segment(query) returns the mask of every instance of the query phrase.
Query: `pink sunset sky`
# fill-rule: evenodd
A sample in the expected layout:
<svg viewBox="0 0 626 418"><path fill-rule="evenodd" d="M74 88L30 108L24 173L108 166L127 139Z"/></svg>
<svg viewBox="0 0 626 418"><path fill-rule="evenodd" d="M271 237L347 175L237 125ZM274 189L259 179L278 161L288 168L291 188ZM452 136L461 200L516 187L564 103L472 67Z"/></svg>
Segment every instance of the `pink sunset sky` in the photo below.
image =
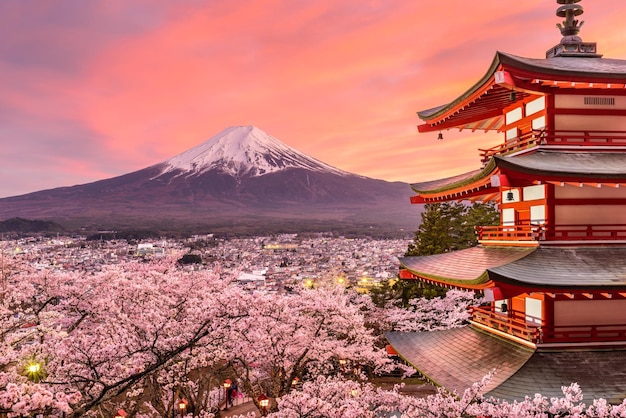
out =
<svg viewBox="0 0 626 418"><path fill-rule="evenodd" d="M254 125L295 149L341 169L374 178L414 182L458 174L479 167L478 148L495 144L494 136L478 132L444 132L446 139L438 142L435 134L418 134L416 112L447 103L465 91L485 73L497 50L539 59L562 38L555 25L563 20L555 15L558 4L552 0L501 1L421 0L183 0L7 0L0 2L0 138L0 198L44 189L86 183L135 171L160 162L201 143L231 125ZM626 58L626 0L590 0L579 3L585 8L581 38L598 44L599 52L610 58Z"/></svg>

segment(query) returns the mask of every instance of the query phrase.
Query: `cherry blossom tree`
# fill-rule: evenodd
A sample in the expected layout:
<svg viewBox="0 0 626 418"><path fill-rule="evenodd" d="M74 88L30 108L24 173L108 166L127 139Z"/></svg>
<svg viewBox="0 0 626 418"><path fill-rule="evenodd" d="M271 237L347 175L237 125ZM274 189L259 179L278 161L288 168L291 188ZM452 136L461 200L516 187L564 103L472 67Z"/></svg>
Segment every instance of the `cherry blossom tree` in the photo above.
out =
<svg viewBox="0 0 626 418"><path fill-rule="evenodd" d="M234 316L225 308L239 291L217 273L188 271L176 267L172 259L149 263L133 262L105 267L99 272L42 272L13 276L11 296L3 306L3 347L8 355L2 357L0 381L0 409L17 414L44 412L53 415L70 414L68 407L70 403L55 405L54 400L71 401L72 416L82 416L91 413L111 400L136 388L144 379L181 361L195 348L199 351L218 351L226 335L223 324ZM37 363L46 377L35 383L25 372L28 361ZM33 403L34 395L40 393L46 402Z"/></svg>
<svg viewBox="0 0 626 418"><path fill-rule="evenodd" d="M285 295L243 291L216 267L211 271L187 270L176 265L173 259L148 262L132 262L102 267L101 271L86 272L42 271L12 276L10 295L2 306L2 343L6 353L0 365L0 411L15 414L44 413L53 416L84 416L100 412L109 414L122 404L135 413L148 410L161 416L169 416L177 397L185 396L194 411L211 411L220 408L208 394L220 385L224 373L231 372L244 391L254 398L263 392L275 399L289 392L293 378L311 378L321 374L337 374L365 365L375 370L390 364L383 350L374 348L374 336L365 326L365 316L356 296L342 287L312 289ZM40 375L28 375L31 362L41 369Z"/></svg>
<svg viewBox="0 0 626 418"><path fill-rule="evenodd" d="M431 331L459 327L467 324L470 317L469 307L481 304L482 297L472 292L457 290L450 290L442 297L436 297L431 299L421 298L416 298L409 301L409 308L396 307L392 305L381 310L382 320L388 324L388 330L408 332Z"/></svg>
<svg viewBox="0 0 626 418"><path fill-rule="evenodd" d="M564 397L548 399L538 394L522 401L509 403L482 397L483 381L461 394L441 392L424 399L404 395L397 389L383 391L365 380L364 366L376 372L392 366L370 325L379 322L390 329L421 330L457 326L466 318L466 304L472 303L468 296L450 291L445 298L412 302L412 310L376 310L369 299L340 286L322 286L286 294L249 292L233 284L233 279L219 269L191 270L177 265L174 258L107 265L93 271L30 270L27 263L10 276L0 306L0 413L12 417L42 414L51 417L113 416L120 407L139 418L170 417L178 400L185 398L191 415L208 418L218 415L223 398L220 384L226 376L239 383L241 390L254 400L262 393L273 399L268 412L273 417L376 417L396 413L403 417L545 417L554 416L611 417L626 416L626 404L612 405L601 399L585 404L577 384L564 388ZM292 383L296 377L301 383L295 388Z"/></svg>
<svg viewBox="0 0 626 418"><path fill-rule="evenodd" d="M595 400L589 405L582 402L583 395L578 385L574 384L562 388L564 396L547 399L539 394L519 402L509 402L483 398L482 392L492 376L489 375L460 394L446 392L442 388L435 394L422 398L404 395L399 392L400 385L391 390L384 390L369 383L364 383L333 377L320 377L304 384L301 391L294 391L282 397L278 402L278 411L268 414L269 418L332 418L349 417L370 418L380 417L417 418L477 418L481 417L502 418L551 418L560 417L601 418L622 417L626 416L626 401L618 405L610 405L604 400Z"/></svg>
<svg viewBox="0 0 626 418"><path fill-rule="evenodd" d="M263 394L274 399L289 393L292 389L294 380L313 379L321 375L332 375L353 373L355 368L367 366L374 370L390 368L391 362L384 351L375 347L376 336L366 326L366 318L361 303L368 303L367 298L361 297L341 286L321 286L314 289L305 289L300 292L283 295L257 293L247 294L237 301L239 305L229 307L239 317L231 323L231 333L225 342L228 360L243 389L254 399ZM275 403L270 407L275 410Z"/></svg>

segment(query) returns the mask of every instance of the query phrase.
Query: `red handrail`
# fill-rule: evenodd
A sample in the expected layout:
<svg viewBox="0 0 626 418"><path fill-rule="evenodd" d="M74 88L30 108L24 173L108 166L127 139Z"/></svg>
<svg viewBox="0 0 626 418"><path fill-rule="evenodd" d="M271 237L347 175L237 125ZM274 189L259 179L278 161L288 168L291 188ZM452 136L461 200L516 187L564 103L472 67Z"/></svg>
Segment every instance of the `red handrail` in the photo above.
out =
<svg viewBox="0 0 626 418"><path fill-rule="evenodd" d="M499 226L477 226L476 230L478 241L506 241L510 240L519 241L547 241L580 240L584 241L591 240L626 240L626 224L606 224L584 225L529 225Z"/></svg>
<svg viewBox="0 0 626 418"><path fill-rule="evenodd" d="M626 224L596 224L594 225L546 225L542 227L541 235L546 241L563 240L626 240Z"/></svg>
<svg viewBox="0 0 626 418"><path fill-rule="evenodd" d="M620 341L626 341L626 324L613 324L609 325L577 325L546 327L542 328L543 342L597 342Z"/></svg>
<svg viewBox="0 0 626 418"><path fill-rule="evenodd" d="M471 310L472 320L475 322L520 338L536 343L541 342L541 327L528 324L523 320L514 317L510 317L505 313L499 313L495 312L489 308L483 307L473 307Z"/></svg>
<svg viewBox="0 0 626 418"><path fill-rule="evenodd" d="M626 342L626 324L591 325L539 326L527 323L524 316L518 312L499 313L494 311L489 307L472 307L470 311L474 322L526 340L535 343L559 343L604 342Z"/></svg>
<svg viewBox="0 0 626 418"><path fill-rule="evenodd" d="M482 164L486 164L493 155L501 155L535 146L567 146L571 147L592 146L626 146L626 131L576 131L554 130L533 130L492 148L484 149L479 149Z"/></svg>
<svg viewBox="0 0 626 418"><path fill-rule="evenodd" d="M508 240L525 241L534 241L539 240L540 226L530 225L515 225L511 226L477 226L476 229L478 240L485 240L504 241Z"/></svg>

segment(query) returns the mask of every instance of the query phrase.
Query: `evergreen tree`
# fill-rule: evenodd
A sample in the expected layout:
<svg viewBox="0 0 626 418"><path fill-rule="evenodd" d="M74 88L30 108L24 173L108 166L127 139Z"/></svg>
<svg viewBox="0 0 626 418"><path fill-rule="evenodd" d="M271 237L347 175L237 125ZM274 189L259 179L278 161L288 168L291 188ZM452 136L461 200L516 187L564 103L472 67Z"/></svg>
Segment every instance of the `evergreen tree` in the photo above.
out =
<svg viewBox="0 0 626 418"><path fill-rule="evenodd" d="M475 203L470 206L455 202L449 203L426 204L422 217L422 222L415 234L414 240L409 245L404 256L422 256L438 254L469 248L478 245L477 237L475 231L476 226L498 225L501 219L494 203ZM374 302L379 306L383 306L385 302L392 301L397 306L408 307L412 299L441 297L445 295L447 289L415 280L400 280L381 287L373 297Z"/></svg>
<svg viewBox="0 0 626 418"><path fill-rule="evenodd" d="M422 214L422 222L415 234L413 242L409 244L405 256L420 256L438 254L469 248L478 244L475 232L475 226L499 225L499 215L494 203L475 203L470 206L455 202L447 203L425 204L425 210Z"/></svg>

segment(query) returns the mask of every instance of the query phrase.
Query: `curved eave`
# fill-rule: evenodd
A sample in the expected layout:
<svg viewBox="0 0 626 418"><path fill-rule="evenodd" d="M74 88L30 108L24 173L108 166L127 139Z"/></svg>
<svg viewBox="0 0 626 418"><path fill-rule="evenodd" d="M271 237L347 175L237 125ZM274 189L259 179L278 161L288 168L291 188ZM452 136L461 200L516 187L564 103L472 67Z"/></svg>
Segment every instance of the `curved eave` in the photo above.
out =
<svg viewBox="0 0 626 418"><path fill-rule="evenodd" d="M489 68L482 78L463 94L450 103L426 110L417 112L418 116L428 124L430 124L434 121L444 118L446 114L450 114L461 107L464 103L468 102L471 97L480 97L493 83L493 75L500 65L500 53L497 52Z"/></svg>
<svg viewBox="0 0 626 418"><path fill-rule="evenodd" d="M417 193L424 202L433 201L438 201L450 199L463 199L481 195L498 193L491 187L491 177L497 173L497 167L493 158L482 169L476 170L456 176L445 179L411 184L411 188Z"/></svg>
<svg viewBox="0 0 626 418"><path fill-rule="evenodd" d="M536 248L506 247L488 247L478 246L463 250L429 256L407 257L400 258L400 267L410 272L417 277L442 284L473 290L493 287L493 283L488 275L487 269L509 263L524 257L533 252Z"/></svg>
<svg viewBox="0 0 626 418"><path fill-rule="evenodd" d="M535 59L519 57L501 52L497 52L489 68L482 78L458 98L447 104L416 113L425 123L418 126L419 132L428 132L453 128L479 130L500 130L504 123L502 109L509 104L509 94L511 89L519 84L518 98L533 94L543 95L545 82L560 82L585 83L590 88L596 83L613 83L626 84L626 61L601 58L561 57L546 59ZM510 75L510 79L497 81L496 71L503 71Z"/></svg>
<svg viewBox="0 0 626 418"><path fill-rule="evenodd" d="M402 358L418 370L430 380L452 392L461 393L496 368L497 372L484 388L485 392L496 388L517 372L532 356L533 350L519 344L515 344L504 339L494 337L469 326L458 328L425 332L389 332L384 335L391 345Z"/></svg>
<svg viewBox="0 0 626 418"><path fill-rule="evenodd" d="M626 290L626 247L541 247L524 257L506 264L491 267L487 269L489 278L495 282L537 289L546 289L567 291L600 290Z"/></svg>
<svg viewBox="0 0 626 418"><path fill-rule="evenodd" d="M543 180L555 179L560 181L595 180L616 183L626 181L626 152L587 152L544 150L540 150L535 152L516 156L494 156L492 160L497 168L504 173L516 173Z"/></svg>
<svg viewBox="0 0 626 418"><path fill-rule="evenodd" d="M520 76L526 75L530 78L552 78L559 81L586 82L596 82L600 83L609 82L617 82L621 84L626 82L626 60L602 58L582 57L558 57L546 59L529 58L521 57L506 53L498 52L498 61L515 73Z"/></svg>

